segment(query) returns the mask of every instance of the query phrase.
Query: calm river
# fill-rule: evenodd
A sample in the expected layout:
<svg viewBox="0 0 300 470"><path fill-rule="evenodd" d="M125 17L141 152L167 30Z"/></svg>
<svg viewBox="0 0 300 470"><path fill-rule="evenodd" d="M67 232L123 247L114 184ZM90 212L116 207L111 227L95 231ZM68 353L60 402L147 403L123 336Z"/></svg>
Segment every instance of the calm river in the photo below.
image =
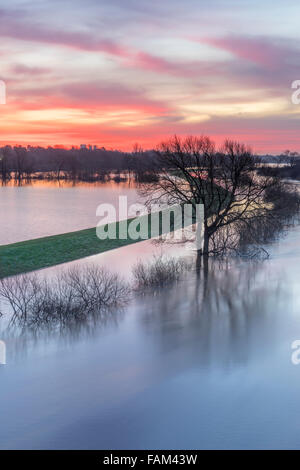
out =
<svg viewBox="0 0 300 470"><path fill-rule="evenodd" d="M116 312L102 320L55 331L5 330L5 315L0 320L0 336L7 344L7 364L0 367L0 449L145 449L300 448L300 367L291 363L291 343L300 338L300 228L293 228L285 238L271 247L269 261L255 263L239 262L220 265L212 261L207 280L191 272L179 284L142 296L135 295L123 311ZM93 261L129 276L131 266L138 258L162 250L147 241L93 257ZM37 215L49 196L49 189L39 189L40 202L36 201ZM70 191L63 199L70 201L68 207L78 203ZM52 268L40 274L51 275L56 269ZM22 197L18 195L10 195L10 200ZM53 232L58 229L53 221ZM4 230L3 240L8 240ZM40 235L38 228L34 233Z"/></svg>
<svg viewBox="0 0 300 470"><path fill-rule="evenodd" d="M61 183L42 181L36 181L31 184L19 186L12 185L0 186L0 216L1 220L0 245L7 244L40 237L74 231L96 226L100 219L96 215L96 210L99 204L108 203L118 207L119 196L127 196L129 205L137 202L138 198L134 183L116 183L112 181L105 183L77 183L76 185L66 182Z"/></svg>

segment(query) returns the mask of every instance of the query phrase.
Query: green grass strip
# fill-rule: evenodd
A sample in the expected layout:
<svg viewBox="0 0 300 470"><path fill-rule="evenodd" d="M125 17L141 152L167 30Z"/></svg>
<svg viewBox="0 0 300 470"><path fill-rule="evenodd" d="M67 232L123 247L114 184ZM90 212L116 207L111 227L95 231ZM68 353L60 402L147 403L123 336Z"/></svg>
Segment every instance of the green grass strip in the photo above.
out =
<svg viewBox="0 0 300 470"><path fill-rule="evenodd" d="M132 244L144 240L142 239L134 240L128 236L124 239L118 239L119 229L127 230L130 223L133 219L122 221L104 226L111 229L114 225L118 238L112 239L100 240L96 234L96 228L93 228L30 240L7 245L0 246L0 278L11 276L53 266L97 254ZM147 215L136 218L141 220L148 217L148 234L147 239L151 238L151 220L150 216ZM165 233L162 228L161 217L160 213L159 235ZM177 228L174 222L171 217L171 231Z"/></svg>

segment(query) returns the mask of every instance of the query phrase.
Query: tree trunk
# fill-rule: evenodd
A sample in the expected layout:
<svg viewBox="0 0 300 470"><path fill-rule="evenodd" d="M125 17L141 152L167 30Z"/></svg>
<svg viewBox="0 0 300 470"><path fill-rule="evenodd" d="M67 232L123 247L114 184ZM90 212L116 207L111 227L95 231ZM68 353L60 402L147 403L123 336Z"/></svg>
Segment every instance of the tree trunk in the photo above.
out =
<svg viewBox="0 0 300 470"><path fill-rule="evenodd" d="M196 272L199 273L200 273L200 272L202 265L202 259L203 253L202 249L198 250L197 249L196 266Z"/></svg>
<svg viewBox="0 0 300 470"><path fill-rule="evenodd" d="M209 235L207 231L207 229L205 229L204 234L203 251L203 256L206 257L204 256L208 257L209 249Z"/></svg>
<svg viewBox="0 0 300 470"><path fill-rule="evenodd" d="M196 267L196 271L200 270L202 266L202 258L203 260L203 266L205 270L208 270L208 264L209 244L209 235L207 230L205 227L204 233L203 246L201 249L197 250Z"/></svg>

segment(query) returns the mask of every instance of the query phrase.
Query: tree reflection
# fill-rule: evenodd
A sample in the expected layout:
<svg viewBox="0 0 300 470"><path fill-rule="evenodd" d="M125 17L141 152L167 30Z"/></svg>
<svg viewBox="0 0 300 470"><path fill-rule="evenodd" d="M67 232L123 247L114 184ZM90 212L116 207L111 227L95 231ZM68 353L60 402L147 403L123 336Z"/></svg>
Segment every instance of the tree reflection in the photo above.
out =
<svg viewBox="0 0 300 470"><path fill-rule="evenodd" d="M21 322L17 323L11 323L5 326L0 329L0 336L6 343L10 358L17 356L24 356L28 350L39 345L44 345L48 343L54 342L61 345L71 345L80 340L95 338L105 329L118 327L124 316L124 308L120 306L119 308L110 309L105 312L95 312L89 315L84 318L59 322L54 327L51 323L37 322L29 327L25 324Z"/></svg>
<svg viewBox="0 0 300 470"><path fill-rule="evenodd" d="M1 309L5 308L6 312L2 321L7 323L1 334L1 338L6 339L8 344L12 341L15 348L23 350L29 344L34 344L41 338L45 341L52 339L76 340L84 336L91 336L101 327L118 323L123 306L127 303L130 291L126 283L117 274L112 274L96 265L89 264L84 267L70 269L63 272L54 279L47 280L35 274L31 275L23 275L0 280Z"/></svg>
<svg viewBox="0 0 300 470"><path fill-rule="evenodd" d="M152 335L158 346L163 351L168 351L183 346L190 354L185 356L190 364L207 365L212 362L228 366L232 363L246 362L249 354L261 352L266 349L270 341L270 334L273 330L273 322L277 312L283 307L286 300L284 284L277 281L273 283L268 282L268 271L263 262L247 262L225 261L221 262L209 260L209 269L203 269L194 274L188 273L183 281L168 289L161 292L157 291L144 300L144 304L140 318L143 326Z"/></svg>

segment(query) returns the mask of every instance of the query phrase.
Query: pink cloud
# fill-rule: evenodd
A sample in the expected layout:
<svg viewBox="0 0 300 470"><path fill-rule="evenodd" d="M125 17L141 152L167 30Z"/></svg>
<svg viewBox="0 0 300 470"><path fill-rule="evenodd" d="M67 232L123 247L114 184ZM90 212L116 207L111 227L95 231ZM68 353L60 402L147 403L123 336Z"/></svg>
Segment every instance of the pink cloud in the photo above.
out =
<svg viewBox="0 0 300 470"><path fill-rule="evenodd" d="M207 44L231 53L237 57L251 62L261 66L274 67L284 63L287 55L292 49L283 44L276 44L271 40L264 38L249 38L233 36L218 38L202 38L197 41Z"/></svg>
<svg viewBox="0 0 300 470"><path fill-rule="evenodd" d="M48 29L47 27L16 20L14 17L8 16L4 13L0 11L0 37L6 37L12 39L58 45L86 51L102 52L121 57L125 57L130 53L126 48L107 39L99 39L89 34L79 32L61 31Z"/></svg>
<svg viewBox="0 0 300 470"><path fill-rule="evenodd" d="M40 87L41 88L25 88L21 87L14 90L11 100L16 109L37 110L70 108L94 111L105 111L114 110L118 111L135 110L145 113L145 114L162 115L170 112L170 106L161 101L151 99L146 96L144 90L134 89L118 84L112 84L92 82L78 82L60 85Z"/></svg>
<svg viewBox="0 0 300 470"><path fill-rule="evenodd" d="M42 67L33 67L21 64L16 64L11 67L11 70L14 75L15 74L20 75L37 76L51 73L51 69Z"/></svg>
<svg viewBox="0 0 300 470"><path fill-rule="evenodd" d="M185 77L194 77L200 74L205 75L211 73L216 65L204 61L184 62L175 62L120 44L108 39L98 38L92 33L84 33L76 31L63 31L54 29L50 29L46 26L19 20L18 17L8 16L0 11L0 37L23 41L27 41L70 48L80 51L102 53L109 54L121 59L123 66L138 68L144 70L153 71L157 73ZM38 74L38 70L30 69L24 66L16 66L16 73Z"/></svg>

